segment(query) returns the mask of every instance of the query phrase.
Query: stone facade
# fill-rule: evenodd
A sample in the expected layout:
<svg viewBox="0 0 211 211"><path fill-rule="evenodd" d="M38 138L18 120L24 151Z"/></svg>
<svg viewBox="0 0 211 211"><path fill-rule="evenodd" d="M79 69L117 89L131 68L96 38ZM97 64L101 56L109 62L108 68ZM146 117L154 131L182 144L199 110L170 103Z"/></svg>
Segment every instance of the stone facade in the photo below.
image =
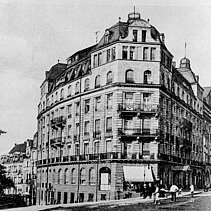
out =
<svg viewBox="0 0 211 211"><path fill-rule="evenodd" d="M204 138L204 112L203 93L204 89L200 86L198 78L191 69L189 59L183 58L178 69L173 61L173 56L165 45L164 34L160 33L146 21L141 18L139 13L133 13L128 16L128 22L119 22L110 28L106 30L100 42L95 45L77 52L67 59L67 64L58 63L46 72L46 77L41 86L41 97L38 109L37 173L37 204L68 203L115 199L126 196L125 178L123 170L123 166L139 166L144 168L144 180L147 169L152 171L155 182L168 186L175 183L186 188L192 183L200 188L204 183L205 163L209 162L209 149L205 153L204 142L208 143L209 139ZM207 126L210 135L210 120L208 116ZM139 181L137 188L146 181ZM134 191L133 196L140 195Z"/></svg>

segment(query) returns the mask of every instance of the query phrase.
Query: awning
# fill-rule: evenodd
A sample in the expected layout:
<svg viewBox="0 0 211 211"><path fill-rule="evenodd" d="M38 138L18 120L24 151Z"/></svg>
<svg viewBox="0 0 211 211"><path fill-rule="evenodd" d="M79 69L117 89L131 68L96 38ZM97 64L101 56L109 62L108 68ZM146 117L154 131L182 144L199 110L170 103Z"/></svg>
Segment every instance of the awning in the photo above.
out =
<svg viewBox="0 0 211 211"><path fill-rule="evenodd" d="M174 166L170 169L173 171L190 171L191 170L189 165L184 165L186 166Z"/></svg>
<svg viewBox="0 0 211 211"><path fill-rule="evenodd" d="M123 169L125 181L132 182L154 182L152 170L151 168L148 168L148 166L139 166L135 165L137 166L123 166Z"/></svg>

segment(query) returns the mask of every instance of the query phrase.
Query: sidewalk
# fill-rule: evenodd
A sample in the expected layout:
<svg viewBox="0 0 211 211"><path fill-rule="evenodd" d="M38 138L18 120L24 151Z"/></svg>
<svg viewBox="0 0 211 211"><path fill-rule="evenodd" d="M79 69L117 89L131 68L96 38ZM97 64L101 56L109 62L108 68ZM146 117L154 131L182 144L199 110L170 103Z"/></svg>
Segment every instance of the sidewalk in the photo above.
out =
<svg viewBox="0 0 211 211"><path fill-rule="evenodd" d="M149 198L144 199L140 197L136 197L138 198L132 198L117 200L102 201L94 202L90 202L67 204L46 205L38 205L26 207L14 208L8 210L13 211L41 211L58 208L58 209L67 208L79 207L88 205L90 207L95 207L99 205L101 206L106 205L115 205L117 204L122 206L132 204L145 203L149 203L153 202L153 199L149 199ZM182 197L190 195L190 192L183 192L179 195L176 196L178 197ZM203 192L203 190L197 190L193 193L195 193L195 195L199 194ZM161 198L161 201L169 199L171 197L170 195L166 198Z"/></svg>

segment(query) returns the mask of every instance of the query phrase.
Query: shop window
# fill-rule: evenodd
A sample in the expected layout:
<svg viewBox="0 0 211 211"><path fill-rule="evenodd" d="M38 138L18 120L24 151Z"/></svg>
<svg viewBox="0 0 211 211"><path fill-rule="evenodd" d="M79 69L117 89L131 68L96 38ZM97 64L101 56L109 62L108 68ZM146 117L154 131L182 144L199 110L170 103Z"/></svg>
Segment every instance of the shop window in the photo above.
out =
<svg viewBox="0 0 211 211"><path fill-rule="evenodd" d="M105 167L104 167L100 169L100 190L110 190L111 180L111 170L109 168Z"/></svg>
<svg viewBox="0 0 211 211"><path fill-rule="evenodd" d="M85 185L86 181L86 171L83 167L80 172L80 184Z"/></svg>
<svg viewBox="0 0 211 211"><path fill-rule="evenodd" d="M95 173L95 169L94 168L90 168L89 173L89 185L95 185L95 180L96 178Z"/></svg>

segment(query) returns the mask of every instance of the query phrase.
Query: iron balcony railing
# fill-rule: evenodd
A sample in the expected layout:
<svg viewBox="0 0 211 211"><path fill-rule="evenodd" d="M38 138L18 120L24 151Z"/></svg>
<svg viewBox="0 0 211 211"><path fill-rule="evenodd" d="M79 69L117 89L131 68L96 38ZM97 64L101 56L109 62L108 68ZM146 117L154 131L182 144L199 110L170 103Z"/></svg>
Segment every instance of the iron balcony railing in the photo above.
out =
<svg viewBox="0 0 211 211"><path fill-rule="evenodd" d="M60 117L56 117L51 120L51 126L54 127L63 127L66 123L66 117L64 116L58 116Z"/></svg>
<svg viewBox="0 0 211 211"><path fill-rule="evenodd" d="M154 136L158 135L158 130L152 130L148 128L143 129L129 128L119 128L118 131L118 135L123 136Z"/></svg>
<svg viewBox="0 0 211 211"><path fill-rule="evenodd" d="M158 110L157 104L147 103L121 103L119 104L118 105L118 110L121 111L130 111L139 112L152 113L156 113Z"/></svg>

